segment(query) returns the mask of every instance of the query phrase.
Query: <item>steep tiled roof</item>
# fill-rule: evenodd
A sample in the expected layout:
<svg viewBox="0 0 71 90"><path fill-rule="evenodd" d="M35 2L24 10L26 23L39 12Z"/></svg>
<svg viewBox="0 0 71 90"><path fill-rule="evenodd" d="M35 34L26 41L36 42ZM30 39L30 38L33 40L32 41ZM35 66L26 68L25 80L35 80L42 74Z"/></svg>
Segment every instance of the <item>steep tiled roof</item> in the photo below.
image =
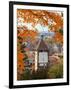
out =
<svg viewBox="0 0 71 90"><path fill-rule="evenodd" d="M46 44L42 38L41 40L39 40L37 44L35 42L34 45L30 44L30 50L33 51L48 51L48 48Z"/></svg>
<svg viewBox="0 0 71 90"><path fill-rule="evenodd" d="M38 51L48 51L48 48L46 44L43 40L44 39L41 39L39 44L37 48Z"/></svg>

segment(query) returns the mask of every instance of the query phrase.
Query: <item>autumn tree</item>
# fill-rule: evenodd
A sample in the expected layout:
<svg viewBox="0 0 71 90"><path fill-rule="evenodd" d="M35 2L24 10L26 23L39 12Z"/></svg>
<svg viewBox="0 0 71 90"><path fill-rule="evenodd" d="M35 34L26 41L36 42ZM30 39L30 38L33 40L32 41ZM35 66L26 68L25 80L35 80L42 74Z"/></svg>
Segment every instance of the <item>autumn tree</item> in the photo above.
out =
<svg viewBox="0 0 71 90"><path fill-rule="evenodd" d="M49 31L54 31L55 32L55 36L54 38L57 42L60 41L58 42L63 42L63 38L62 35L63 37L62 33L60 33L63 32L63 13L61 12L53 11L55 12L51 11L47 10L48 11L42 10L27 10L29 9L26 10L22 9L18 9L17 12L17 16L19 20L20 18L19 22L26 23L31 23L32 27L32 30L33 28L36 32L35 25L37 25L39 23L44 26L48 26L49 27ZM20 19L21 18L23 19ZM61 29L61 32L60 31Z"/></svg>

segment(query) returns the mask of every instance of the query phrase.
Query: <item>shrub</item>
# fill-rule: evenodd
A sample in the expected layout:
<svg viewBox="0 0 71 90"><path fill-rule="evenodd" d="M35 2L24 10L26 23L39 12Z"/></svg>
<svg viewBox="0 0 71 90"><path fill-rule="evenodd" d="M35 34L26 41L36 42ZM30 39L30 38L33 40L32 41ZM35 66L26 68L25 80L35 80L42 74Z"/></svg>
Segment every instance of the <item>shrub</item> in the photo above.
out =
<svg viewBox="0 0 71 90"><path fill-rule="evenodd" d="M25 80L30 80L31 79L31 75L30 70L26 69L22 75L22 78L20 79Z"/></svg>
<svg viewBox="0 0 71 90"><path fill-rule="evenodd" d="M52 79L57 78L62 78L63 76L63 64L56 64L54 65L49 68L47 73L49 78L54 78Z"/></svg>
<svg viewBox="0 0 71 90"><path fill-rule="evenodd" d="M46 79L47 77L47 69L39 69L35 72L36 71L32 72L32 79Z"/></svg>

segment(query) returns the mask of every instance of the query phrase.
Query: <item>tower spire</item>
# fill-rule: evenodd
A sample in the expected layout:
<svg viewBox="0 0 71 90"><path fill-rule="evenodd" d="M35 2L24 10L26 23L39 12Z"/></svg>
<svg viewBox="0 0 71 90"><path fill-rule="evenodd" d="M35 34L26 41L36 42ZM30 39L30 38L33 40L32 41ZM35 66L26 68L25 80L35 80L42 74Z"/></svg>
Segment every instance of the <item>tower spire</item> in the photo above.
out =
<svg viewBox="0 0 71 90"><path fill-rule="evenodd" d="M41 35L41 36L42 41L44 36L42 35Z"/></svg>

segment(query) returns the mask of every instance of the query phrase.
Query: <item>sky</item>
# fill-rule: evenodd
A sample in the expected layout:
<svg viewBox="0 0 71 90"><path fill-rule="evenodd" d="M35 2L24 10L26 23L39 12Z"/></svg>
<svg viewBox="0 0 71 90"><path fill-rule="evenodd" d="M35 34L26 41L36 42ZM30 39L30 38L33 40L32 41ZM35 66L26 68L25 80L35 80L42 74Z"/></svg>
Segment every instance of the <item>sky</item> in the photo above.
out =
<svg viewBox="0 0 71 90"><path fill-rule="evenodd" d="M28 23L18 22L18 26L22 27L20 26L25 26L29 29L27 30L32 30L36 29L40 32L48 32L48 26L42 26L41 24L37 24L33 27L32 28L32 23Z"/></svg>
<svg viewBox="0 0 71 90"><path fill-rule="evenodd" d="M18 24L21 28L21 26L25 26L29 29L27 30L36 30L37 29L41 36L42 35L48 35L49 37L49 35L53 36L54 34L54 32L49 32L49 30L48 26L42 26L41 24L37 24L33 27L32 28L32 23L27 23L19 22Z"/></svg>
<svg viewBox="0 0 71 90"><path fill-rule="evenodd" d="M40 32L46 32L47 34L48 30L48 26L43 26L40 24L38 24L34 27Z"/></svg>

